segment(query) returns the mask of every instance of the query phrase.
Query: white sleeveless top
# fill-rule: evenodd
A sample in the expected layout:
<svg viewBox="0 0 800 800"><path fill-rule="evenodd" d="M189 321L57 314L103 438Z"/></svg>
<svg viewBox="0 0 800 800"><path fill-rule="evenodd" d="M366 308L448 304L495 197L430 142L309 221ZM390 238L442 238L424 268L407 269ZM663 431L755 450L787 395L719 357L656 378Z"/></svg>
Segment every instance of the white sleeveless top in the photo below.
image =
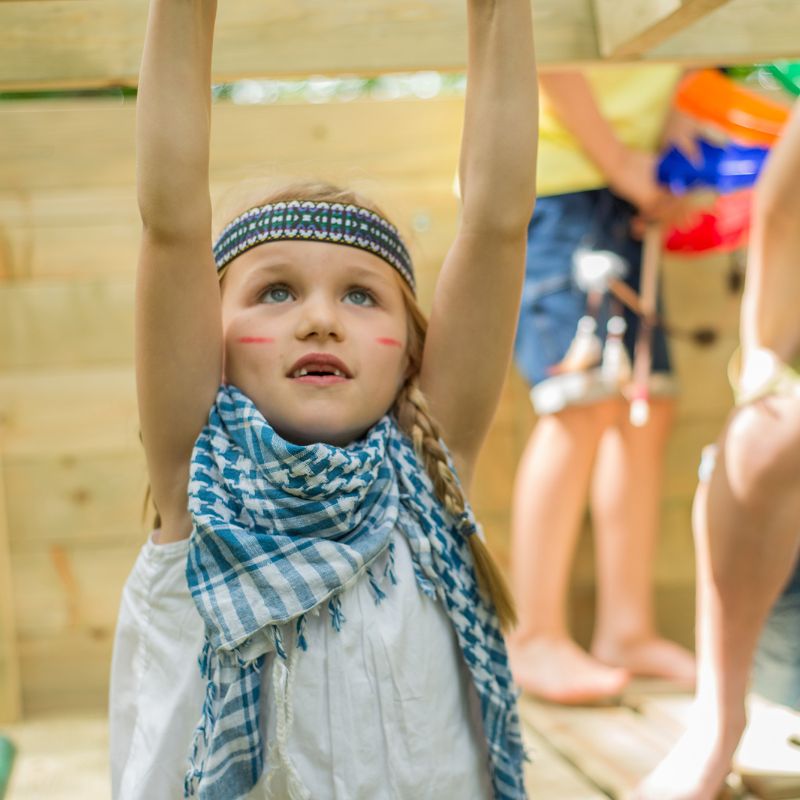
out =
<svg viewBox="0 0 800 800"><path fill-rule="evenodd" d="M485 739L482 732L477 697L451 625L441 605L419 592L406 537L394 532L396 586L385 586L386 598L377 606L367 580L361 580L341 595L344 623L338 632L332 629L326 607L307 619L308 651L298 651L290 700L292 720L286 736L286 756L313 800L440 800L444 798L483 800L492 796ZM114 645L110 697L110 739L113 800L180 800L194 727L199 723L206 688L196 661L204 642L202 621L191 598L185 576L188 539L160 545L147 540L124 587ZM271 679L271 653L263 670L262 721L267 749L275 742L276 711ZM248 800L287 799L285 759L267 781L267 769ZM386 555L375 564L375 574L382 574Z"/></svg>

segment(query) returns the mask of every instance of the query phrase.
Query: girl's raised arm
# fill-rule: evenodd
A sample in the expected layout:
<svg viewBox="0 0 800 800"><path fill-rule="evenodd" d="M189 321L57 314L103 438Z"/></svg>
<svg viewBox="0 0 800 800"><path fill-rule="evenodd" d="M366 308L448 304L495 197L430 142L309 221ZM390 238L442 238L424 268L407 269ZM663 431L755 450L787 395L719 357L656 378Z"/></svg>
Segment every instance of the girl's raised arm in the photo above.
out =
<svg viewBox="0 0 800 800"><path fill-rule="evenodd" d="M442 429L464 483L468 485L474 461L493 416L510 359L524 273L527 228L534 206L538 105L530 0L468 0L468 76L460 168L462 217L457 236L444 263L436 289L420 379L420 384Z"/></svg>
<svg viewBox="0 0 800 800"><path fill-rule="evenodd" d="M189 534L191 526L186 508L189 460L192 446L205 421L221 377L222 349L219 288L211 248L211 213L208 182L210 115L210 67L216 0L151 0L137 100L137 194L143 226L138 270L135 333L137 387L141 426L153 496L160 513L165 534L171 539Z"/></svg>
<svg viewBox="0 0 800 800"><path fill-rule="evenodd" d="M749 248L746 283L742 306L741 338L745 355L754 348L761 347L771 350L784 361L790 362L800 356L800 326L798 319L800 296L800 101L795 104L792 117L770 156L756 190L753 229Z"/></svg>

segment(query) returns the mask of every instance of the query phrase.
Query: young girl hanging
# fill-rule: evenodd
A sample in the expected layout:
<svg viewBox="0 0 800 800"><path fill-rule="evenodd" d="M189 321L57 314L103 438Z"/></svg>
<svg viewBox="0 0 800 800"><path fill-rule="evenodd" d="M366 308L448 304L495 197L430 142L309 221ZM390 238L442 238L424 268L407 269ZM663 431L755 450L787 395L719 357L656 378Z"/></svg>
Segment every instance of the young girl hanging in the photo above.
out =
<svg viewBox="0 0 800 800"><path fill-rule="evenodd" d="M279 798L323 797L524 796L521 746L514 694L497 616L511 618L511 608L456 475L467 485L498 398L510 351L524 259L525 231L533 200L535 149L535 81L528 2L468 2L469 80L461 171L463 211L459 234L442 269L428 332L416 302L412 262L396 229L372 203L356 195L310 184L292 185L234 218L211 247L208 193L208 92L215 3L152 1L138 99L139 199L144 227L137 292L137 377L142 433L160 529L145 549L176 545L188 536L185 586L172 586L178 601L197 608L185 623L202 633L201 671L204 683L184 784L185 797L242 799L255 790ZM148 681L137 675L138 699L113 690L125 683L121 640L166 671L187 656L147 628L157 626L157 594L133 597L138 561L124 596L112 686L112 741L115 719L154 725L157 701L144 702ZM406 681L422 651L441 656L428 661L412 729L398 727L406 700L398 711L353 689L359 680ZM366 752L356 774L339 775L343 741L370 745L389 774L378 789ZM146 796L136 785L132 743L116 766L120 798ZM328 743L320 748L304 721L326 724ZM455 729L472 725L471 701L484 736L461 735ZM323 690L320 655L339 665ZM350 692L352 710L337 704L334 686ZM195 686L175 701L184 709L198 700ZM479 321L493 335L467 342ZM167 752L147 756L160 769ZM380 649L387 665L368 663ZM403 746L380 747L386 737Z"/></svg>

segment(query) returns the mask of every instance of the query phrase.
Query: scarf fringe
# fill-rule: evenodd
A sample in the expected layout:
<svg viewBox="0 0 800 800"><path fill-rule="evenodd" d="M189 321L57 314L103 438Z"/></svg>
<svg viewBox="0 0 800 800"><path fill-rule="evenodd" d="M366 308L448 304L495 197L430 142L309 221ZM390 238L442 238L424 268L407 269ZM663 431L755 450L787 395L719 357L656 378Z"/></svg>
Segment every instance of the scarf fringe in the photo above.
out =
<svg viewBox="0 0 800 800"><path fill-rule="evenodd" d="M380 587L371 568L367 568L366 572L369 580L370 586L372 590L376 605L379 605L386 598L386 594Z"/></svg>
<svg viewBox="0 0 800 800"><path fill-rule="evenodd" d="M328 609L332 626L337 632L341 630L341 626L346 620L341 608L341 599L339 595L334 595L328 602Z"/></svg>
<svg viewBox="0 0 800 800"><path fill-rule="evenodd" d="M189 798L197 795L210 739L217 718L216 707L218 696L217 686L215 678L218 671L216 667L216 654L210 642L206 640L198 660L201 676L207 680L205 696L200 721L194 730L192 738L192 748L190 753L188 770L184 778L184 797Z"/></svg>
<svg viewBox="0 0 800 800"><path fill-rule="evenodd" d="M297 661L300 650L305 648L300 646L302 616L296 628L297 636L288 659L284 656L274 658L272 665L272 681L276 718L276 733L274 742L269 743L267 757L267 788L268 796L273 796L272 787L276 776L279 772L284 776L286 784L285 792L280 795L281 800L311 800L311 794L305 785L288 753L288 741L293 724L293 692Z"/></svg>
<svg viewBox="0 0 800 800"><path fill-rule="evenodd" d="M287 655L283 645L283 636L279 625L270 625L268 628L268 633L278 657L284 661L287 659Z"/></svg>
<svg viewBox="0 0 800 800"><path fill-rule="evenodd" d="M377 578L371 566L365 570L376 605L380 605L387 595L385 589L381 587L381 581L388 581L390 585L394 586L398 584L395 569L395 541L390 541L387 550L387 559L383 569ZM342 626L347 620L341 605L341 593L337 593L330 598L327 604L332 626L335 631L340 632ZM271 625L268 630L268 634L278 656L283 660L287 660L286 650L283 643L284 636L281 629L284 625ZM305 636L308 613L298 616L295 625L295 645L304 651L308 650L308 642ZM421 568L418 569L414 556L414 569L421 589L427 594L435 597L435 591L431 585L430 592L425 591ZM201 662L201 673L204 668Z"/></svg>
<svg viewBox="0 0 800 800"><path fill-rule="evenodd" d="M296 633L296 645L304 651L307 651L308 645L305 635L306 622L307 616L304 614L297 618L295 631Z"/></svg>
<svg viewBox="0 0 800 800"><path fill-rule="evenodd" d="M397 586L397 579L395 569L395 543L393 539L389 541L388 550L388 556L386 564L383 571L383 577L388 578L393 586Z"/></svg>

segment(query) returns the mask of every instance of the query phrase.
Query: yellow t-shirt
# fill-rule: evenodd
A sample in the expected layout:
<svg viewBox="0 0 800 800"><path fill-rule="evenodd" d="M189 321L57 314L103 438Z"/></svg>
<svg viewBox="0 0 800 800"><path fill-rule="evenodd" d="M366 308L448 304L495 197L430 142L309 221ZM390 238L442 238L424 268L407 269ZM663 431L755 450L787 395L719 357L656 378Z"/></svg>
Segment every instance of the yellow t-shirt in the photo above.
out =
<svg viewBox="0 0 800 800"><path fill-rule="evenodd" d="M665 119L670 108L675 86L681 73L680 67L668 65L596 66L583 71L590 84L601 112L610 123L621 141L628 146L652 152L658 148ZM576 138L566 130L555 115L543 91L541 95L537 182L537 193L542 196L597 188L607 185L607 180L584 153Z"/></svg>

